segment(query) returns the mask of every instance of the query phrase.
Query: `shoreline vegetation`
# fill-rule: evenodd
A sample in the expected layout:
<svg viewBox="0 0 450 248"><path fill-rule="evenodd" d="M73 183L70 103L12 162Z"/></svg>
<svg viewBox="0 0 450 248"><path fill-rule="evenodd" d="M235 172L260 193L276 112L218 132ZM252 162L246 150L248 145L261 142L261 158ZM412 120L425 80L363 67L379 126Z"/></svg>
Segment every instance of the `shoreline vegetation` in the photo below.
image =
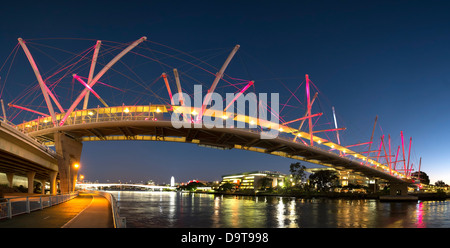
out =
<svg viewBox="0 0 450 248"><path fill-rule="evenodd" d="M381 192L379 193L352 193L330 192L300 192L302 193L294 192L285 192L281 193L267 192L237 192L204 192L194 191L191 193L204 193L222 195L250 196L266 196L289 197L293 197L303 199L323 198L336 199L375 199L379 200L380 196L389 195ZM419 200L424 201L428 200L433 201L450 199L450 195L445 193L416 193L407 195L413 196L417 196Z"/></svg>

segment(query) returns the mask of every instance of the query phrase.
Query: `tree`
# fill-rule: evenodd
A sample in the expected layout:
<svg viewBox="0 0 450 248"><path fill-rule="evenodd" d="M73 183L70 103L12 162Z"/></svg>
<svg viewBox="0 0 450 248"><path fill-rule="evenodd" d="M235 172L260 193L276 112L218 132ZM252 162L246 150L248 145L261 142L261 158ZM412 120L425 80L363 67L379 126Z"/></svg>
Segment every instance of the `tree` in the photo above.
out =
<svg viewBox="0 0 450 248"><path fill-rule="evenodd" d="M272 187L273 179L268 177L265 177L261 179L261 184L260 189L264 189L265 191L265 189L270 188Z"/></svg>
<svg viewBox="0 0 450 248"><path fill-rule="evenodd" d="M425 172L421 171L416 171L411 174L411 177L417 180L420 180L420 183L425 184L430 184L430 180L428 175Z"/></svg>
<svg viewBox="0 0 450 248"><path fill-rule="evenodd" d="M302 163L299 162L295 162L297 163L291 163L290 168L290 172L293 177L293 182L294 180L295 185L299 185L306 177L306 175L305 171L306 167L300 164Z"/></svg>
<svg viewBox="0 0 450 248"><path fill-rule="evenodd" d="M198 188L196 187L204 187L206 186L202 183L198 182L190 182L189 184L182 186L179 187L184 190L194 191Z"/></svg>
<svg viewBox="0 0 450 248"><path fill-rule="evenodd" d="M231 190L236 189L236 185L229 182L225 182L224 184L220 185L219 190L220 191L233 191Z"/></svg>
<svg viewBox="0 0 450 248"><path fill-rule="evenodd" d="M435 186L441 187L445 187L448 185L446 183L441 180L439 180L435 182Z"/></svg>
<svg viewBox="0 0 450 248"><path fill-rule="evenodd" d="M319 171L314 173L309 176L310 184L314 185L315 186L320 190L322 190L326 188L331 187L333 181L338 179L338 176L337 176L335 171L327 170L321 170Z"/></svg>

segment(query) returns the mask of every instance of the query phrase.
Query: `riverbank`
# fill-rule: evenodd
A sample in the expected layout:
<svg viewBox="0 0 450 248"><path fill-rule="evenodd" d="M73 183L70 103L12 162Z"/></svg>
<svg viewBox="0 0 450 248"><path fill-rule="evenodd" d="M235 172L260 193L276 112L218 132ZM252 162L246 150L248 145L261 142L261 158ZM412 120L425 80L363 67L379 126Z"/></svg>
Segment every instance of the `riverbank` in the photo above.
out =
<svg viewBox="0 0 450 248"><path fill-rule="evenodd" d="M203 193L219 195L225 195L248 196L269 196L288 197L292 197L304 199L320 198L339 199L380 199L380 196L387 195L383 193L353 193L347 192L343 193L339 192L285 192L281 193L275 192L265 192L239 191L237 192L194 192L197 193ZM407 195L413 196L417 196L419 201L440 201L450 199L450 195L443 193L416 193Z"/></svg>

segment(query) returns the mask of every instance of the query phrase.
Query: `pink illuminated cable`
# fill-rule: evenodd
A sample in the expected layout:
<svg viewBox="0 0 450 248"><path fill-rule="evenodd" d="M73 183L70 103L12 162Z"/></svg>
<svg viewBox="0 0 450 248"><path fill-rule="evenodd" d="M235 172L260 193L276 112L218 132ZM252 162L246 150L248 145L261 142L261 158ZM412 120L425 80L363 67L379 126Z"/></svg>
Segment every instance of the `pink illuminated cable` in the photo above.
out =
<svg viewBox="0 0 450 248"><path fill-rule="evenodd" d="M254 84L254 81L249 81L247 85L237 94L235 96L232 100L226 107L224 110L225 112L236 100L236 99L240 97L243 93L244 92L252 85Z"/></svg>

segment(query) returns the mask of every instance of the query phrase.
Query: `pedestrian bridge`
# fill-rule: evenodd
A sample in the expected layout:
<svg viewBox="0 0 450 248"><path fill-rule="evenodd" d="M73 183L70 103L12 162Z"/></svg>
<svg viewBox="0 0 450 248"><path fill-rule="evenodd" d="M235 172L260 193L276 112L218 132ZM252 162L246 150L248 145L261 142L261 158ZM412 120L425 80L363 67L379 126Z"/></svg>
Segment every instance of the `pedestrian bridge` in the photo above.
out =
<svg viewBox="0 0 450 248"><path fill-rule="evenodd" d="M395 182L401 182L410 181L407 176L365 155L351 150L351 149L313 135L314 147L308 144L311 138L309 134L282 124L278 125L279 136L273 139L261 139L260 129L238 128L208 128L203 125L199 128L194 128L194 124L189 128L174 128L171 119L171 115L178 106L152 105L145 106L123 106L98 108L74 111L67 120L64 125L55 127L51 121L50 117L43 117L17 125L16 128L50 146L54 145L56 133L64 133L72 138L81 142L90 141L118 141L122 140L179 142L196 144L202 146L220 149L239 149L275 155L290 158L334 168L338 170L348 170L372 178L377 178ZM234 120L244 120L248 124L253 121L249 116L240 117L234 114ZM263 125L277 125L267 120ZM56 115L57 120L63 117L63 113ZM259 123L258 118L255 122Z"/></svg>

